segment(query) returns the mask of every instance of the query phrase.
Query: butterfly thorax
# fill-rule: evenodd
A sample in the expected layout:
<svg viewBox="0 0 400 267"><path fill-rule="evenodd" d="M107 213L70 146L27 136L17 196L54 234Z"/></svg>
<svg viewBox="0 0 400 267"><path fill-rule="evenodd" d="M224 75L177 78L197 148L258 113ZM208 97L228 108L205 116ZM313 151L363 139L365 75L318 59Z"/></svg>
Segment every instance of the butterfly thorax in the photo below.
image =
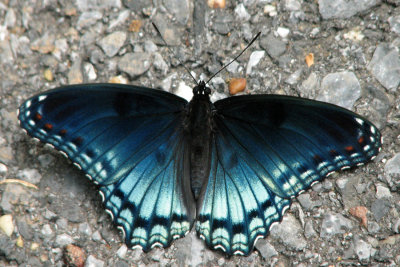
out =
<svg viewBox="0 0 400 267"><path fill-rule="evenodd" d="M210 167L210 152L212 128L212 110L213 106L209 98L210 90L209 88L205 86L204 82L200 82L200 84L193 89L194 95L188 106L186 122L185 123L185 130L189 139L190 149L190 164L191 188L195 199L198 199L203 185L208 179Z"/></svg>

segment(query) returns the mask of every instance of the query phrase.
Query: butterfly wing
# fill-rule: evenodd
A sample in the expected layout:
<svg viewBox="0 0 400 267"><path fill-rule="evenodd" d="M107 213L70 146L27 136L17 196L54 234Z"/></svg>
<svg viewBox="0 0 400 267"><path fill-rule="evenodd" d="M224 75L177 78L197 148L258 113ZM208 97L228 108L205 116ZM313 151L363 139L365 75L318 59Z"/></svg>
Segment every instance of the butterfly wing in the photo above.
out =
<svg viewBox="0 0 400 267"><path fill-rule="evenodd" d="M232 97L215 102L216 113L214 117L215 131L212 148L211 170L208 183L203 190L203 202L199 210L198 221L196 225L199 234L211 248L221 248L229 254L248 254L252 249L257 239L268 234L271 224L280 221L285 210L291 203L290 199L307 189L315 182L321 180L334 171L363 164L375 156L379 151L381 144L381 137L377 128L370 122L354 113L334 105L300 98L274 95Z"/></svg>
<svg viewBox="0 0 400 267"><path fill-rule="evenodd" d="M146 251L155 245L168 246L172 240L183 236L189 231L194 218L194 201L190 193L189 181L186 158L187 148L181 127L182 123L183 110L187 104L186 100L165 92L140 87L112 84L92 84L68 86L43 93L33 97L22 104L19 110L20 125L31 135L61 151L86 173L88 177L100 186L100 190L106 209L112 216L115 223L123 230L127 244L133 246L139 245Z"/></svg>

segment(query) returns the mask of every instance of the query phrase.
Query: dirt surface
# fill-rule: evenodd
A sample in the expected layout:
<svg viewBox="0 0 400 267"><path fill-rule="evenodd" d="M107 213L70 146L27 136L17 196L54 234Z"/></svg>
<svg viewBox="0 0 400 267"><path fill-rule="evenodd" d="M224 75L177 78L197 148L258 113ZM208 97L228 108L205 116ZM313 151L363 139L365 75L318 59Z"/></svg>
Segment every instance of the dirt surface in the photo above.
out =
<svg viewBox="0 0 400 267"><path fill-rule="evenodd" d="M334 1L337 5L329 5L330 1L266 0L227 1L225 8L210 8L205 1L178 0L140 1L99 0L95 1L17 1L7 0L0 3L0 216L7 215L0 224L11 229L11 236L0 230L0 266L63 266L66 256L78 266L84 262L88 266L251 266L359 266L400 266L400 260L400 153L399 137L400 27L400 1ZM164 249L156 248L145 254L139 249L127 249L108 215L104 211L97 189L85 176L58 152L32 140L19 128L16 110L23 101L34 94L65 84L115 81L161 89L189 98L193 81L176 57L198 78L206 79L237 55L259 31L261 37L233 64L214 78L210 85L213 90L212 100L229 96L227 80L246 77L247 86L243 94L274 93L318 99L344 106L371 120L382 131L383 147L376 159L362 167L338 173L319 183L296 199L280 224L275 227L267 238L259 240L253 253L247 257L234 256L227 259L223 253L208 249L193 232ZM174 55L165 47L150 22L156 23ZM306 56L309 60L313 53L313 62L309 67L306 63Z"/></svg>

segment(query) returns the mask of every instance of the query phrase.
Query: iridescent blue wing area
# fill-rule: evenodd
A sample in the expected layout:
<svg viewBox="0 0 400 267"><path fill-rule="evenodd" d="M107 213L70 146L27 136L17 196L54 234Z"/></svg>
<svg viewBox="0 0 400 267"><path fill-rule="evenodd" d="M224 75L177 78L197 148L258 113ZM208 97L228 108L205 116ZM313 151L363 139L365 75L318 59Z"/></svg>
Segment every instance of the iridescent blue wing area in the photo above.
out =
<svg viewBox="0 0 400 267"><path fill-rule="evenodd" d="M203 202L199 208L196 227L200 236L211 248L219 248L230 254L248 254L252 249L257 239L268 234L271 224L281 221L284 211L291 204L291 199L310 187L314 182L319 181L334 171L360 165L372 159L379 151L381 144L380 132L372 123L352 112L334 105L300 98L274 95L235 96L215 102L216 114L214 118L215 131L212 147L211 171L208 183L203 190Z"/></svg>
<svg viewBox="0 0 400 267"><path fill-rule="evenodd" d="M190 191L189 178L185 169L186 152L187 148L182 129L183 111L187 103L184 99L168 93L141 87L112 84L89 84L63 87L34 96L21 105L19 112L20 125L31 135L61 151L86 173L88 177L100 186L100 190L106 209L112 215L114 222L124 231L126 243L131 246L141 246L145 251L156 245L167 247L173 239L184 236L190 229L194 219L195 207Z"/></svg>

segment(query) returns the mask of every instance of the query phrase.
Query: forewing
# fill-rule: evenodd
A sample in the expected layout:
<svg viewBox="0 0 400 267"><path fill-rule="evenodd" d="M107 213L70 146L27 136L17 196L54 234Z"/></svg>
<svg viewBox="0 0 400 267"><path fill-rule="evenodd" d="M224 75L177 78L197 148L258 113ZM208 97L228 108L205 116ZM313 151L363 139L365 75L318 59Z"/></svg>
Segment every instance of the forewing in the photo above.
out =
<svg viewBox="0 0 400 267"><path fill-rule="evenodd" d="M200 235L210 247L223 249L229 254L248 254L252 249L257 238L268 234L271 224L281 220L283 212L290 204L290 199L307 189L315 182L321 180L333 171L363 164L375 156L379 151L381 144L381 137L379 131L372 123L352 112L336 106L315 101L292 97L269 95L230 97L215 103L216 111L214 118L215 129L212 154L212 168L209 181L203 195L204 200L199 211L197 229Z"/></svg>
<svg viewBox="0 0 400 267"><path fill-rule="evenodd" d="M121 227L126 235L126 244L133 246L140 245L146 250L157 244L167 247L174 238L181 237L188 231L193 220L194 202L189 192L185 187L189 178L186 174L186 145L182 132L182 113L187 101L168 93L147 88L113 84L92 84L62 87L33 97L21 105L19 112L20 125L31 135L61 151L86 173L89 178L99 185L106 208L112 214L115 223Z"/></svg>

